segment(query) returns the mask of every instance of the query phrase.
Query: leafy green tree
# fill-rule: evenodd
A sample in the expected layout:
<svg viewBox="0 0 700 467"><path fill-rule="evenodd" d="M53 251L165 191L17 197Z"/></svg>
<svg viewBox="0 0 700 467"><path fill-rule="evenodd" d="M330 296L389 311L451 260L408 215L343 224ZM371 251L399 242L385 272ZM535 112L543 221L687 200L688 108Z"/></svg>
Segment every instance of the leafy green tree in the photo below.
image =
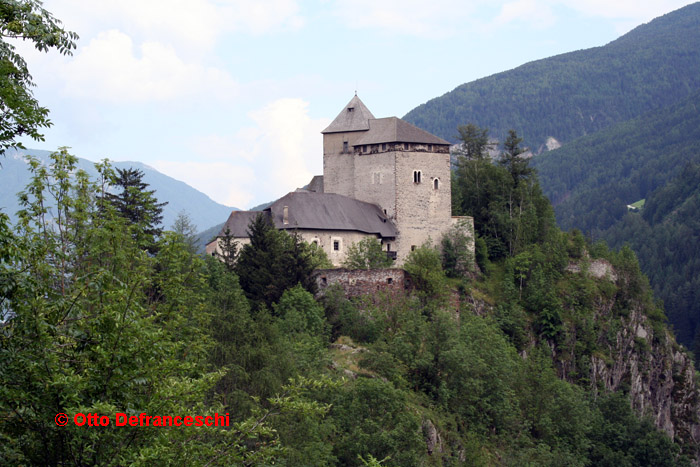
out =
<svg viewBox="0 0 700 467"><path fill-rule="evenodd" d="M71 55L78 37L76 33L65 30L58 19L42 7L42 2L35 0L2 1L0 7L0 155L9 147L22 147L15 138L26 135L36 140L44 140L39 129L51 126L48 116L49 110L41 106L33 96L31 89L34 85L25 60L16 51L15 46L8 42L8 39L28 40L34 43L36 49L43 52L53 48L63 55Z"/></svg>
<svg viewBox="0 0 700 467"><path fill-rule="evenodd" d="M442 266L442 261L440 253L437 248L430 243L426 243L410 252L408 257L405 262L403 267L409 274L424 303L428 303L428 298L439 299L444 299L447 291L446 285L446 281Z"/></svg>
<svg viewBox="0 0 700 467"><path fill-rule="evenodd" d="M126 169L117 169L115 174L110 181L110 185L119 191L115 193L105 192L105 198L120 216L126 220L131 227L133 236L141 246L151 253L156 253L156 242L163 230L161 226L163 208L168 202L159 203L155 195L155 191L147 189L149 185L143 181L144 173L138 169L128 168Z"/></svg>
<svg viewBox="0 0 700 467"><path fill-rule="evenodd" d="M376 238L370 237L366 237L358 242L352 244L348 248L346 259L343 263L343 267L350 269L368 269L387 268L392 266L393 261L382 248L381 244Z"/></svg>
<svg viewBox="0 0 700 467"><path fill-rule="evenodd" d="M474 233L472 228L464 223L460 223L450 228L443 236L441 240L443 269L448 277L462 277L474 270L475 259L472 250L474 243Z"/></svg>
<svg viewBox="0 0 700 467"><path fill-rule="evenodd" d="M0 457L13 463L53 465L72 463L106 464L117 459L129 463L163 450L187 431L140 432L130 426L120 430L85 430L70 421L67 427L58 427L53 421L56 414L96 413L114 418L116 412L161 414L211 410L200 405L206 390L216 378L216 374L206 374L196 360L206 339L194 327L184 339L178 334L186 309L181 308L182 289L162 287L169 303L167 308L149 307L145 291L151 281L149 274L154 260L142 252L128 231L126 223L111 210L99 210L94 195L99 190L82 171L74 172L77 159L63 151L53 154L51 167L45 167L36 159L28 159L35 176L22 196L25 208L20 212L19 231L25 240L15 251L20 259L5 266L16 270L16 287L4 298L13 312L0 335L0 352L3 362L0 372L0 408L6 417L0 428L3 440ZM212 449L211 445L176 449L182 458L190 459ZM48 204L53 206L49 219Z"/></svg>

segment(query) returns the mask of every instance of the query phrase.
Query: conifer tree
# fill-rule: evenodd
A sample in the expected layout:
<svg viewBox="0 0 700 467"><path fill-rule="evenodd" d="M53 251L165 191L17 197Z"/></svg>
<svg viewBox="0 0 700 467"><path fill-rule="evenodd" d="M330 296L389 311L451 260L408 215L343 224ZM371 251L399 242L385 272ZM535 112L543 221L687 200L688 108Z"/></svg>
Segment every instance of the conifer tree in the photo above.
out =
<svg viewBox="0 0 700 467"><path fill-rule="evenodd" d="M132 234L139 244L153 254L157 250L156 243L157 239L162 233L162 211L167 202L159 203L155 195L155 191L147 189L149 185L143 181L144 173L138 169L129 168L125 169L117 169L116 174L109 183L119 191L115 194L107 192L105 195L106 199L113 207L120 216L127 220L132 229Z"/></svg>

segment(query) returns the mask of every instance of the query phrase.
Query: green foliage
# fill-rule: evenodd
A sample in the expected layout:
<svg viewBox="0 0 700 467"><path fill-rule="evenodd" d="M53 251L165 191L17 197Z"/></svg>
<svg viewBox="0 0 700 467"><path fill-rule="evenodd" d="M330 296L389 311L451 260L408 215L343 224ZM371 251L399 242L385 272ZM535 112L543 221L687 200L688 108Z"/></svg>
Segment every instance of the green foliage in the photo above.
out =
<svg viewBox="0 0 700 467"><path fill-rule="evenodd" d="M275 228L270 219L263 214L259 214L250 224L249 229L250 244L245 245L240 252L235 268L235 272L246 295L254 304L257 309L264 305L268 307L279 300L285 290L300 284L308 291L314 293L316 285L313 276L314 264L309 252L309 246L296 234L291 235Z"/></svg>
<svg viewBox="0 0 700 467"><path fill-rule="evenodd" d="M311 243L307 244L307 254L309 257L312 269L328 269L333 268L333 265L325 251L321 246L316 243Z"/></svg>
<svg viewBox="0 0 700 467"><path fill-rule="evenodd" d="M229 271L234 271L240 250L240 244L235 239L228 226L225 228L224 235L218 238L218 244L219 248L215 252L215 256L224 263Z"/></svg>
<svg viewBox="0 0 700 467"><path fill-rule="evenodd" d="M442 261L440 253L438 249L428 242L410 252L404 264L403 268L409 273L414 285L424 298L444 298L446 290L446 282L445 275L442 268Z"/></svg>
<svg viewBox="0 0 700 467"><path fill-rule="evenodd" d="M156 243L163 230L161 226L163 208L168 202L159 203L153 190L147 190L148 184L142 181L144 174L141 170L128 168L130 169L117 169L116 173L109 173L109 185L119 192L115 194L105 190L103 195L105 200L115 212L126 220L136 241L141 247L146 249L152 254L156 253L157 249Z"/></svg>
<svg viewBox="0 0 700 467"><path fill-rule="evenodd" d="M408 401L406 393L396 389L390 384L377 379L363 379L356 380L340 390L334 400L330 415L336 422L337 431L334 444L334 452L340 465L355 466L362 465L361 457L372 456L379 459L390 459L385 465L417 465L423 454L422 439L420 432L420 419L416 414L405 410Z"/></svg>
<svg viewBox="0 0 700 467"><path fill-rule="evenodd" d="M76 33L65 30L58 19L42 7L42 2L35 0L15 0L2 2L0 6L0 108L1 112L0 123L0 155L9 147L23 147L15 139L27 135L36 140L44 140L39 128L51 126L48 116L49 110L41 106L33 96L31 89L34 85L25 60L16 51L16 47L8 42L7 39L18 39L31 41L36 49L43 52L53 49L64 55L71 55L78 37Z"/></svg>
<svg viewBox="0 0 700 467"><path fill-rule="evenodd" d="M177 217L171 228L174 233L179 236L182 242L187 246L191 253L195 254L197 251L197 244L198 242L196 226L192 222L191 218L185 210L179 212Z"/></svg>
<svg viewBox="0 0 700 467"><path fill-rule="evenodd" d="M343 263L343 267L350 269L367 269L388 268L392 266L393 261L382 248L381 244L376 238L370 237L366 237L358 242L354 243L348 247L346 259Z"/></svg>
<svg viewBox="0 0 700 467"><path fill-rule="evenodd" d="M474 271L474 253L471 252L474 245L474 233L472 228L464 222L460 222L450 228L450 230L444 234L441 240L442 260L443 269L448 277L463 277L469 272Z"/></svg>
<svg viewBox="0 0 700 467"><path fill-rule="evenodd" d="M678 446L673 444L672 440L654 428L650 420L646 419L641 420L635 416L630 407L630 402L624 394L616 393L601 398L597 404L597 411L590 438L591 442L589 458L595 465L608 466L663 466L690 465L689 459L679 456Z"/></svg>
<svg viewBox="0 0 700 467"><path fill-rule="evenodd" d="M500 165L495 165L487 158L468 159L464 157L458 158L458 167L453 179L453 214L473 216L477 235L483 239L490 259L494 260L517 254L529 244L546 240L554 230L554 218L550 204L542 194L533 171L528 166L528 160L521 157L520 140L515 132L511 132L505 146ZM479 246L481 256L484 250L483 246Z"/></svg>

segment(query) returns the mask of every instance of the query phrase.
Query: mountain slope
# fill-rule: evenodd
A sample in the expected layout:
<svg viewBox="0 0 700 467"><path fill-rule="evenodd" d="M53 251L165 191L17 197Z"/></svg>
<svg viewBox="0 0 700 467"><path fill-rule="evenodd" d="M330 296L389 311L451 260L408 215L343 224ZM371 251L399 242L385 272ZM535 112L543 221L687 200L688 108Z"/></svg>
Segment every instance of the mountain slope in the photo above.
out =
<svg viewBox="0 0 700 467"><path fill-rule="evenodd" d="M667 315L674 328L678 341L694 349L697 357L700 347L698 332L700 328L700 215L700 165L696 163L684 166L678 176L649 195L642 213L629 213L601 234L611 246L618 247L628 242L637 253L641 267L649 277L656 296L663 299Z"/></svg>
<svg viewBox="0 0 700 467"><path fill-rule="evenodd" d="M626 213L626 205L647 197L651 192L677 176L686 164L700 155L700 92L679 103L614 126L598 133L572 141L561 148L536 157L532 162L538 171L543 190L554 205L558 223L564 229L576 228L594 234L609 227Z"/></svg>
<svg viewBox="0 0 700 467"><path fill-rule="evenodd" d="M131 167L144 171L144 181L153 189L158 200L168 202L163 211L163 226L167 229L171 227L179 212L184 211L189 215L193 224L200 230L206 229L227 219L231 211L238 209L219 204L212 200L206 195L184 183L161 173L149 166L139 162L111 162L115 168L126 168ZM16 213L20 208L16 194L24 189L30 178L28 166L21 156L25 154L31 154L45 162L49 161L50 151L30 150L8 150L4 158L0 158L0 188L0 207L14 222ZM93 177L97 174L92 162L85 159L79 159L78 166Z"/></svg>
<svg viewBox="0 0 700 467"><path fill-rule="evenodd" d="M537 153L549 136L563 142L604 129L612 124L630 119L649 111L678 101L700 88L700 9L699 2L658 18L637 28L605 46L565 54L525 64L515 69L465 84L410 111L404 119L443 138L455 141L457 126L471 122L490 129L492 135L502 140L511 127L525 138L525 143Z"/></svg>

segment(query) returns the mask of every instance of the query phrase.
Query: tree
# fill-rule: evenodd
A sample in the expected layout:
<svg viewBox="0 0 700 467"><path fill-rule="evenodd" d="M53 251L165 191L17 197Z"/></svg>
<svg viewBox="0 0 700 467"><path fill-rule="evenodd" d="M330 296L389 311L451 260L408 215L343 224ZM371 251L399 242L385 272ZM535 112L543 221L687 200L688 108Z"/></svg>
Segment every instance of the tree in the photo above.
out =
<svg viewBox="0 0 700 467"><path fill-rule="evenodd" d="M228 226L227 226L222 237L218 238L218 245L221 252L217 250L215 251L216 257L224 263L229 271L234 271L238 256L240 252L240 244L235 239Z"/></svg>
<svg viewBox="0 0 700 467"><path fill-rule="evenodd" d="M458 127L459 139L461 142L459 148L459 155L463 156L466 160L475 160L484 158L488 156L488 150L493 146L489 142L488 134L489 130L486 128L481 128L472 123Z"/></svg>
<svg viewBox="0 0 700 467"><path fill-rule="evenodd" d="M463 276L467 273L474 270L475 257L472 249L474 246L474 233L472 227L462 222L451 227L443 236L441 240L443 269L448 277L459 277Z"/></svg>
<svg viewBox="0 0 700 467"><path fill-rule="evenodd" d="M268 216L261 213L252 220L248 230L250 244L244 245L240 252L234 269L240 280L240 284L246 295L254 304L257 309L263 305L268 307L277 302L285 290L300 284L309 292L315 293L316 287L313 276L314 264L307 244L296 234L290 235L286 232L277 230Z"/></svg>
<svg viewBox="0 0 700 467"><path fill-rule="evenodd" d="M36 140L44 140L38 129L52 125L48 117L49 110L41 106L33 96L30 88L34 85L25 60L17 53L15 47L6 41L9 39L31 40L38 51L47 51L52 48L65 55L71 55L78 37L76 33L67 31L61 27L61 23L42 7L42 2L35 0L3 1L0 5L0 154L10 147L23 147L15 138L26 135Z"/></svg>
<svg viewBox="0 0 700 467"><path fill-rule="evenodd" d="M353 244L348 249L346 258L343 264L344 267L350 269L366 269L387 268L392 266L393 261L382 248L381 243L375 238L371 237L367 237Z"/></svg>
<svg viewBox="0 0 700 467"><path fill-rule="evenodd" d="M196 227L193 223L188 213L184 209L178 213L178 214L171 228L187 246L190 252L194 254L197 252L197 248L196 244L198 240Z"/></svg>
<svg viewBox="0 0 700 467"><path fill-rule="evenodd" d="M117 194L107 192L105 196L107 201L112 205L116 212L128 222L132 229L132 234L139 244L151 253L155 253L157 239L162 233L161 223L163 207L167 205L167 202L159 203L153 190L147 190L149 185L142 180L145 173L138 169L129 168L127 169L117 169L116 174L110 181L110 185L120 190Z"/></svg>
<svg viewBox="0 0 700 467"><path fill-rule="evenodd" d="M504 150L501 156L499 163L507 169L511 175L515 187L517 187L522 179L532 174L533 170L528 164L528 160L521 156L527 151L521 148L522 138L518 137L516 131L511 129L504 144Z"/></svg>

